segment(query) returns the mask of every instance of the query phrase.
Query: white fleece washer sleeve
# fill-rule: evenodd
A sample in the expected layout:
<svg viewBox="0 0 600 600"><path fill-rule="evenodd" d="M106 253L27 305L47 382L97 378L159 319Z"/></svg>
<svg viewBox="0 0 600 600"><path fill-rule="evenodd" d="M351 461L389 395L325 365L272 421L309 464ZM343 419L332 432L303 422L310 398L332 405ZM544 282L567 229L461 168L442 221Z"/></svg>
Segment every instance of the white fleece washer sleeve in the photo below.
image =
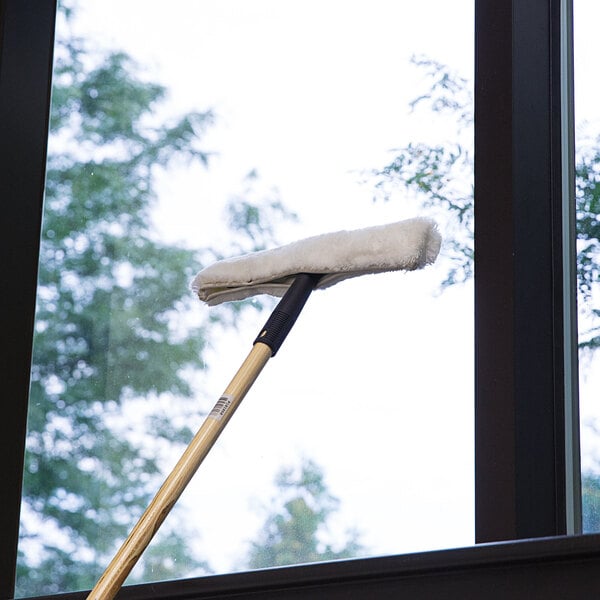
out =
<svg viewBox="0 0 600 600"><path fill-rule="evenodd" d="M192 282L192 288L199 298L210 305L215 305L226 301L241 300L257 294L283 295L298 273L311 273L324 275L315 288L324 289L348 278L369 274L398 270L416 270L434 262L440 250L441 237L433 220L426 218L415 218L394 223L350 231L340 231L307 238L281 247L219 261L200 271Z"/></svg>

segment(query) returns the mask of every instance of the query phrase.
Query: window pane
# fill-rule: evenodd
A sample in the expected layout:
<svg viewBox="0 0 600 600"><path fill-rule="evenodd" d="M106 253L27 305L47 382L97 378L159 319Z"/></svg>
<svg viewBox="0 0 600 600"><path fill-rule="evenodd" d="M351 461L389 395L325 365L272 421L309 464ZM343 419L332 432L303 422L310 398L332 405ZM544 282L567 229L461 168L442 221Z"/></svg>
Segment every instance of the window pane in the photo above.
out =
<svg viewBox="0 0 600 600"><path fill-rule="evenodd" d="M575 0L574 13L576 155L577 230L580 368L580 390L583 532L600 532L600 414L598 400L600 358L597 351L600 341L598 315L598 289L600 234L598 227L600 211L599 199L600 195L600 113L597 102L596 59L597 55L595 30L592 25L600 15L598 4L587 0Z"/></svg>
<svg viewBox="0 0 600 600"><path fill-rule="evenodd" d="M472 119L473 11L472 1L403 3L386 0L342 2L209 1L161 3L144 1L62 4L59 19L31 393L17 593L22 596L91 588L248 352L274 301L266 297L208 309L188 289L194 272L218 258L268 248L320 233L386 223L419 215L434 216L445 239L437 264L420 272L366 276L313 295L281 352L268 366L127 581L132 583L338 558L391 554L468 545L474 540L473 487Z"/></svg>

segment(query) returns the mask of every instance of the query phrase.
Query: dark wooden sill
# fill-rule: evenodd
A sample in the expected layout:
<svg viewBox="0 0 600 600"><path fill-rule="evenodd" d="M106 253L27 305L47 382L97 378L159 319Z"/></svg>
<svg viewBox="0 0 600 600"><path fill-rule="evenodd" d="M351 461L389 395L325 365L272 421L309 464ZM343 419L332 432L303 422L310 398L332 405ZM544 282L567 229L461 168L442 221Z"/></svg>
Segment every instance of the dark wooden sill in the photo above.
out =
<svg viewBox="0 0 600 600"><path fill-rule="evenodd" d="M303 598L337 600L404 598L412 600L429 599L459 600L484 599L536 600L600 598L600 535L585 535L477 545L467 548L305 565L124 587L117 597L123 600L178 600L244 598L272 600L278 598L298 599ZM87 596L85 592L42 597L55 600L82 600Z"/></svg>

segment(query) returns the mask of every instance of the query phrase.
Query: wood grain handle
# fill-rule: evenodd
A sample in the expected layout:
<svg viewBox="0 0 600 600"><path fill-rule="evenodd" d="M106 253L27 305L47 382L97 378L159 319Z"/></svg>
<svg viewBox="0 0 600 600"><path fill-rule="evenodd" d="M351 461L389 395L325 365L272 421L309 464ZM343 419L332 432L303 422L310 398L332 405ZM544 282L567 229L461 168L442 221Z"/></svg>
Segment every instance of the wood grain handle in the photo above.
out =
<svg viewBox="0 0 600 600"><path fill-rule="evenodd" d="M271 348L265 344L258 342L254 346L225 391L190 443L173 469L111 562L87 597L90 600L110 600L114 597L193 476L244 397L272 355Z"/></svg>

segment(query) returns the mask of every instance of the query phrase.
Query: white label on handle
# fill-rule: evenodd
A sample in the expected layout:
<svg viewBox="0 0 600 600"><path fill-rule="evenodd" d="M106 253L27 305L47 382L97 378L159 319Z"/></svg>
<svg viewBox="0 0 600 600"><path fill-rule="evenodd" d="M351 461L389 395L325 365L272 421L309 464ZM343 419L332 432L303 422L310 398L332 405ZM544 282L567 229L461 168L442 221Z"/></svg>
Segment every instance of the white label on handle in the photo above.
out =
<svg viewBox="0 0 600 600"><path fill-rule="evenodd" d="M229 395L223 395L217 402L212 410L208 416L219 421L224 417L227 412L233 401L233 397Z"/></svg>

